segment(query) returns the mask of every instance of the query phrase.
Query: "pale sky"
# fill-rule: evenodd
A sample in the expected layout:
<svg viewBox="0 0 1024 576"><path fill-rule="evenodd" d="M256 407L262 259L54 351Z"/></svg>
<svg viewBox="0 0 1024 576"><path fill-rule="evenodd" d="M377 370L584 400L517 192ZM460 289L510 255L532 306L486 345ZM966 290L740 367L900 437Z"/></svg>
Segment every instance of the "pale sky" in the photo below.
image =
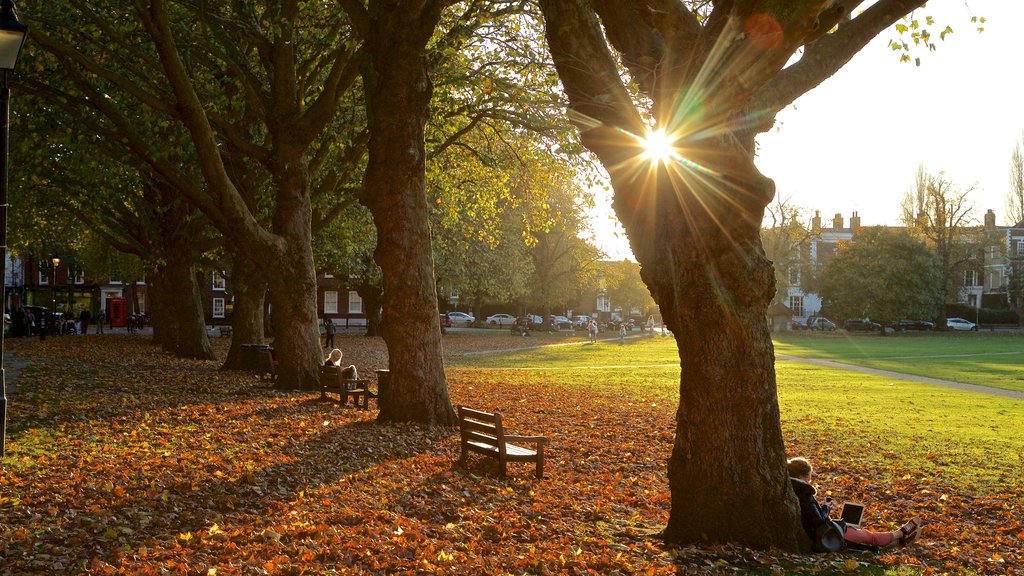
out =
<svg viewBox="0 0 1024 576"><path fill-rule="evenodd" d="M778 114L775 129L759 136L758 168L776 182L778 195L805 209L807 219L818 209L826 226L838 211L847 223L853 210L859 212L863 225L898 224L899 202L912 183L919 162L932 173L943 172L959 187L978 186L972 196L978 221L989 207L995 211L998 225L1004 225L1010 153L1024 130L1024 70L1020 63L1024 53L1019 34L1024 17L1024 0L933 0L914 15L923 23L925 14L935 17L935 25L928 28L939 49L933 52L917 47L910 56L922 58L920 67L899 61L899 54L888 47L888 40L896 37L896 31L885 31L831 78ZM614 258L631 257L625 239L610 229L606 211L599 211L594 223L601 246ZM985 31L978 34L970 16L985 16ZM939 41L939 33L948 23L955 33ZM598 195L599 208L610 201Z"/></svg>

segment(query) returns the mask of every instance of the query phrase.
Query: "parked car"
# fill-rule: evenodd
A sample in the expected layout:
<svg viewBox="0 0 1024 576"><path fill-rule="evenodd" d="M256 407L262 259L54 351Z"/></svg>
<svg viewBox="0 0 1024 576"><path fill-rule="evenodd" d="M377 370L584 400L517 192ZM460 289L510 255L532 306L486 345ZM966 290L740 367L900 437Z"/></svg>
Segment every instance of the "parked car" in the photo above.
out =
<svg viewBox="0 0 1024 576"><path fill-rule="evenodd" d="M814 317L808 319L807 328L813 331L817 330L824 331L833 331L837 329L836 324L827 318L823 317Z"/></svg>
<svg viewBox="0 0 1024 576"><path fill-rule="evenodd" d="M552 327L558 330L566 329L569 330L573 329L573 324L567 317L559 315L551 315L550 319Z"/></svg>
<svg viewBox="0 0 1024 576"><path fill-rule="evenodd" d="M889 325L896 331L930 331L934 329L934 323L928 321L918 320L898 320Z"/></svg>
<svg viewBox="0 0 1024 576"><path fill-rule="evenodd" d="M448 316L453 326L470 326L475 321L475 317L463 312L449 312Z"/></svg>
<svg viewBox="0 0 1024 576"><path fill-rule="evenodd" d="M947 318L946 323L949 329L961 331L977 331L978 329L977 324L961 318Z"/></svg>
<svg viewBox="0 0 1024 576"><path fill-rule="evenodd" d="M512 315L503 313L488 316L485 321L489 325L495 325L502 326L514 324L517 318Z"/></svg>
<svg viewBox="0 0 1024 576"><path fill-rule="evenodd" d="M441 313L439 318L441 328L448 328L452 326L452 322L447 313Z"/></svg>
<svg viewBox="0 0 1024 576"><path fill-rule="evenodd" d="M587 328L591 319L591 316L581 315L576 315L571 318L571 320L574 328L580 330Z"/></svg>
<svg viewBox="0 0 1024 576"><path fill-rule="evenodd" d="M844 329L848 331L866 331L864 332L876 331L876 332L881 330L881 326L879 323L873 322L868 319L846 319L843 324Z"/></svg>

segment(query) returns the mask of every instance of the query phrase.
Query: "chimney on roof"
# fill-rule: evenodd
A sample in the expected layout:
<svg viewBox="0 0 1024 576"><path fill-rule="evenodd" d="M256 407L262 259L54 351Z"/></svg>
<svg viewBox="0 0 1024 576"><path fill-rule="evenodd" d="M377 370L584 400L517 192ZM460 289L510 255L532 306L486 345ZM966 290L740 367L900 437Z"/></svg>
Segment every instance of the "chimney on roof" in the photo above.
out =
<svg viewBox="0 0 1024 576"><path fill-rule="evenodd" d="M821 222L820 211L816 210L811 222L812 231L816 232L821 230Z"/></svg>
<svg viewBox="0 0 1024 576"><path fill-rule="evenodd" d="M994 212L992 209L988 209L984 217L984 228L987 230L994 230L996 225L996 217Z"/></svg>
<svg viewBox="0 0 1024 576"><path fill-rule="evenodd" d="M859 216L858 212L854 211L851 216L850 221L850 226L852 230L856 231L861 225L861 219Z"/></svg>
<svg viewBox="0 0 1024 576"><path fill-rule="evenodd" d="M836 213L833 222L833 230L839 230L843 229L843 224L844 220L841 213Z"/></svg>

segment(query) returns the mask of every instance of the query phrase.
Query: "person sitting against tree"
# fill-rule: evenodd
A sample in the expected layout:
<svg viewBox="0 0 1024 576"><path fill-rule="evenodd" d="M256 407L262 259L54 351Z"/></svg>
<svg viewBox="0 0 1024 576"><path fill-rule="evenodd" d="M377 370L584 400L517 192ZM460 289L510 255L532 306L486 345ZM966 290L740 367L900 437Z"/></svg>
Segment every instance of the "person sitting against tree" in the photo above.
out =
<svg viewBox="0 0 1024 576"><path fill-rule="evenodd" d="M815 497L816 489L810 482L813 472L811 464L801 456L788 460L787 465L789 476L800 505L802 526L813 543L819 527L831 521L829 515L831 511L831 504L819 504ZM920 533L922 522L918 517L914 517L898 530L891 532L874 532L843 525L843 537L846 542L863 546L884 548L898 544L905 545L914 541Z"/></svg>
<svg viewBox="0 0 1024 576"><path fill-rule="evenodd" d="M340 349L334 348L324 362L324 366L336 366L342 369L342 377L346 379L357 379L359 378L357 369L353 364L346 367L341 366L341 362L343 357L343 353Z"/></svg>

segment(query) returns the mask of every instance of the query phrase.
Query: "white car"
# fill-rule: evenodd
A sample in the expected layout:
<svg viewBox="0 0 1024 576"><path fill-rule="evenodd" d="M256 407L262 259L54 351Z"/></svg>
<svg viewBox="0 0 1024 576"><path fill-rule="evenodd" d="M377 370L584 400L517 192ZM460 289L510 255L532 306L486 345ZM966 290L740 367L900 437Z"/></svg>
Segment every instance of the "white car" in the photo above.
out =
<svg viewBox="0 0 1024 576"><path fill-rule="evenodd" d="M977 324L961 318L947 318L946 323L948 328L952 330L963 331L977 331L978 329Z"/></svg>
<svg viewBox="0 0 1024 576"><path fill-rule="evenodd" d="M500 326L511 325L516 321L516 317L512 315L503 313L499 313L490 316L485 319L486 323L490 325L496 325Z"/></svg>
<svg viewBox="0 0 1024 576"><path fill-rule="evenodd" d="M463 312L449 312L448 316L453 326L469 326L475 321L475 317Z"/></svg>

